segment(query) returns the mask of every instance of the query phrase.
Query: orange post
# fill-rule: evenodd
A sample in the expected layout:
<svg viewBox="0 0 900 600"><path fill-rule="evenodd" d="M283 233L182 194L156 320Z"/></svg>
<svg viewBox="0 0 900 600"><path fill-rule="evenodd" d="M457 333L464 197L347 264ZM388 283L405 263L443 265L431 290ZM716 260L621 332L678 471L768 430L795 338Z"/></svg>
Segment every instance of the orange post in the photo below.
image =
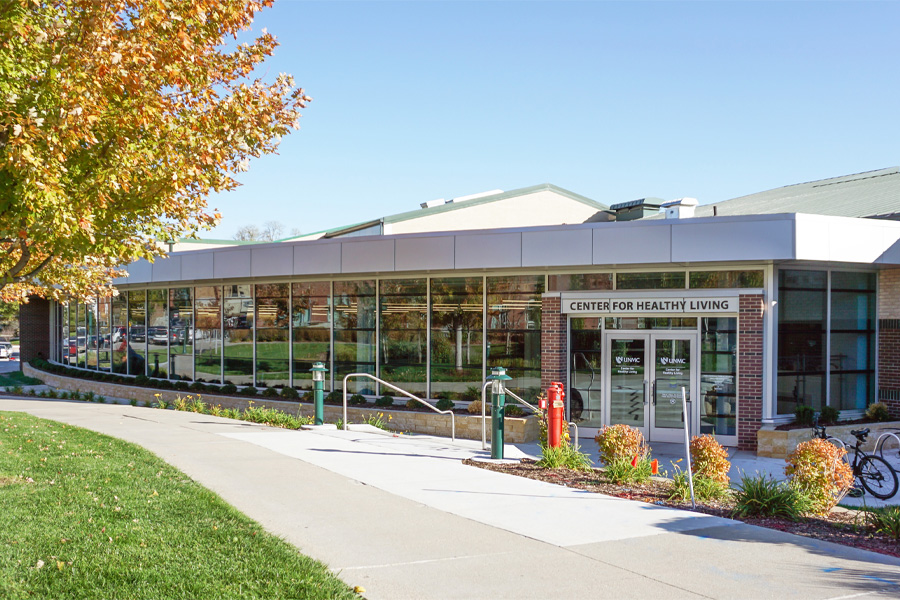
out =
<svg viewBox="0 0 900 600"><path fill-rule="evenodd" d="M564 418L564 390L562 382L551 382L548 392L548 446L556 448L560 446L562 435L562 429Z"/></svg>

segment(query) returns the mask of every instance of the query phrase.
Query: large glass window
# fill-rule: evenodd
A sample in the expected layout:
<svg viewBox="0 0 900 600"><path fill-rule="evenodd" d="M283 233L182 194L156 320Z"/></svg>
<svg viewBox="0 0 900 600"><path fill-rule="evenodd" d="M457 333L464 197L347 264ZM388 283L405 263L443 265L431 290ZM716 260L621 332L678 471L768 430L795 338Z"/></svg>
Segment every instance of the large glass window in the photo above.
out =
<svg viewBox="0 0 900 600"><path fill-rule="evenodd" d="M425 279L408 279L406 280L384 280L380 282L379 310L380 326L380 377L385 380L403 389L421 397L426 396L427 366L427 284Z"/></svg>
<svg viewBox="0 0 900 600"><path fill-rule="evenodd" d="M71 366L76 366L78 361L78 345L77 322L77 303L73 302L67 305L66 315L67 329L67 341L65 353L66 357L66 362Z"/></svg>
<svg viewBox="0 0 900 600"><path fill-rule="evenodd" d="M127 357L128 373L132 375L146 375L147 342L146 331L146 290L134 290L128 292L128 333L127 342L128 346Z"/></svg>
<svg viewBox="0 0 900 600"><path fill-rule="evenodd" d="M196 320L193 338L193 343L195 354L195 377L197 381L217 383L222 383L222 286L202 286L196 288Z"/></svg>
<svg viewBox="0 0 900 600"><path fill-rule="evenodd" d="M110 338L111 355L113 372L120 373L127 373L127 357L128 353L127 338L127 303L125 294L120 294L112 298L111 307L111 314L112 324Z"/></svg>
<svg viewBox="0 0 900 600"><path fill-rule="evenodd" d="M343 378L349 373L368 373L375 374L375 332L376 328L375 301L375 281L360 281L334 282L334 389L343 389ZM375 394L374 382L366 378L359 378L348 383L349 391L353 393Z"/></svg>
<svg viewBox="0 0 900 600"><path fill-rule="evenodd" d="M434 278L431 282L431 396L455 399L480 399L480 387L483 376L482 352L483 302L482 277L466 278Z"/></svg>
<svg viewBox="0 0 900 600"><path fill-rule="evenodd" d="M616 273L616 289L620 290L635 289L684 289L686 282L685 272L681 271L676 272L654 272L632 273Z"/></svg>
<svg viewBox="0 0 900 600"><path fill-rule="evenodd" d="M193 289L188 287L182 288L170 288L169 293L169 323L168 332L170 356L170 371L173 379L181 379L192 380L194 376L193 351Z"/></svg>
<svg viewBox="0 0 900 600"><path fill-rule="evenodd" d="M327 281L315 282L293 283L292 288L293 386L298 389L311 390L313 386L310 370L315 362L321 362L330 370L331 316L330 303L331 283ZM330 372L325 381L325 391L330 390Z"/></svg>
<svg viewBox="0 0 900 600"><path fill-rule="evenodd" d="M148 290L147 311L148 373L151 377L167 378L169 370L168 357L169 336L168 331L168 291L164 289Z"/></svg>
<svg viewBox="0 0 900 600"><path fill-rule="evenodd" d="M284 386L290 383L289 315L290 287L287 283L256 285L256 381L259 386Z"/></svg>
<svg viewBox="0 0 900 600"><path fill-rule="evenodd" d="M574 422L588 426L600 426L602 422L601 408L602 404L602 329L603 319L599 317L571 317L570 359L571 382L568 402L570 409L569 418Z"/></svg>
<svg viewBox="0 0 900 600"><path fill-rule="evenodd" d="M737 341L737 319L730 317L703 317L701 321L701 364L700 385L701 433L732 436L737 435L737 397L736 393L737 369L736 359Z"/></svg>
<svg viewBox="0 0 900 600"><path fill-rule="evenodd" d="M85 304L86 332L86 367L90 369L98 369L99 330L98 311L98 304L95 298Z"/></svg>
<svg viewBox="0 0 900 600"><path fill-rule="evenodd" d="M507 374L513 378L508 384L514 393L532 403L540 393L541 377L541 295L544 290L544 276L539 276L487 277L487 368L502 366L507 368Z"/></svg>
<svg viewBox="0 0 900 600"><path fill-rule="evenodd" d="M107 372L111 370L111 325L110 321L111 317L111 298L108 297L98 298L97 309L97 337L96 341L97 355L97 369Z"/></svg>
<svg viewBox="0 0 900 600"><path fill-rule="evenodd" d="M224 381L238 385L251 385L253 381L253 302L251 285L229 285L225 287L224 310Z"/></svg>
<svg viewBox="0 0 900 600"><path fill-rule="evenodd" d="M548 291L554 291L598 290L613 290L613 275L610 273L595 273L593 274L557 274L548 276Z"/></svg>
<svg viewBox="0 0 900 600"><path fill-rule="evenodd" d="M86 365L87 349L87 328L86 307L85 303L77 303L77 366L84 368Z"/></svg>
<svg viewBox="0 0 900 600"><path fill-rule="evenodd" d="M689 276L690 288L694 289L701 288L760 288L764 287L764 278L762 270L748 270L744 271L692 271Z"/></svg>
<svg viewBox="0 0 900 600"><path fill-rule="evenodd" d="M875 390L874 369L875 357L875 273L832 272L831 278L830 353L830 404L840 410L864 410L870 402L874 402Z"/></svg>
<svg viewBox="0 0 900 600"><path fill-rule="evenodd" d="M826 345L827 275L826 271L780 270L779 276L778 323L778 361L777 402L779 414L792 414L798 405L806 405L820 411L825 399Z"/></svg>

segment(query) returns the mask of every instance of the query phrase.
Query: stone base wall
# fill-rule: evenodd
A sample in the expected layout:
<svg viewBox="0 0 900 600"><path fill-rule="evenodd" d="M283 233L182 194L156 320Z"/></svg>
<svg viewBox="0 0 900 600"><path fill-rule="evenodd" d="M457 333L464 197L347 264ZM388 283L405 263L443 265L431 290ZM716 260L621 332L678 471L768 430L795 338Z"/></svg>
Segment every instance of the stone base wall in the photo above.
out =
<svg viewBox="0 0 900 600"><path fill-rule="evenodd" d="M286 412L312 416L314 412L313 404L259 397L245 398L190 391L164 390L74 378L38 370L26 363L22 363L24 374L41 380L50 387L83 393L90 392L101 396L150 403L159 400L172 403L179 397L191 396L201 399L208 404L217 405L227 408L246 409L252 401L253 406L277 409ZM383 413L389 429L400 432L417 433L446 437L451 437L451 420L449 415L392 409L348 407L348 420L352 423L362 423L371 415ZM538 441L539 425L535 417L505 418L505 441L512 444ZM455 414L456 438L478 440L482 434L482 420L480 415ZM332 423L343 418L343 406L325 405L325 421ZM491 437L491 419L489 411L486 420L487 439Z"/></svg>
<svg viewBox="0 0 900 600"><path fill-rule="evenodd" d="M761 457L776 458L786 458L796 447L800 443L812 439L812 433L811 428L806 428L784 431L775 430L772 426L765 426L757 432L757 455ZM867 451L872 451L880 435L886 432L894 433L900 435L900 422L883 422L877 423L829 426L826 431L829 436L835 437L845 442L848 446L855 445L855 438L849 431L865 428L871 429L867 442L861 447ZM896 444L892 442L886 447L897 448Z"/></svg>

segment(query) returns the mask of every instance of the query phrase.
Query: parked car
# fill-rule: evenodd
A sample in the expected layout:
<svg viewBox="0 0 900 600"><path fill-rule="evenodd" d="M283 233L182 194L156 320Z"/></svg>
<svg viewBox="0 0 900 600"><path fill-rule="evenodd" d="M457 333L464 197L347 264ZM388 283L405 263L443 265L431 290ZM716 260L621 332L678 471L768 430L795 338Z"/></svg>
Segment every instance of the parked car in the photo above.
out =
<svg viewBox="0 0 900 600"><path fill-rule="evenodd" d="M7 342L0 342L0 358L10 358L13 352L13 347L11 343Z"/></svg>
<svg viewBox="0 0 900 600"><path fill-rule="evenodd" d="M145 330L143 326L134 326L130 328L129 336L131 342L144 342L146 338Z"/></svg>
<svg viewBox="0 0 900 600"><path fill-rule="evenodd" d="M18 350L14 350L13 352L12 350L9 360L12 361L19 361L19 352Z"/></svg>

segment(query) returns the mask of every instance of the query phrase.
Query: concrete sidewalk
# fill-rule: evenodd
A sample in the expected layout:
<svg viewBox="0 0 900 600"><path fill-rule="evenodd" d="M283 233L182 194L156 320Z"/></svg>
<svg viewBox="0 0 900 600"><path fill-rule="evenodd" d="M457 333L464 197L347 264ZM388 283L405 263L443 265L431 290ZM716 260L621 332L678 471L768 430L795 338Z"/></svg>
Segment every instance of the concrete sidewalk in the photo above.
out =
<svg viewBox="0 0 900 600"><path fill-rule="evenodd" d="M191 413L41 399L3 400L0 410L17 410L110 434L148 448L304 552L329 564L348 584L365 586L368 598L539 598L592 596L606 598L843 598L860 596L890 598L900 597L900 560L712 517L603 496L464 466L460 459L483 455L480 443L415 436L394 436L372 431L287 431Z"/></svg>

